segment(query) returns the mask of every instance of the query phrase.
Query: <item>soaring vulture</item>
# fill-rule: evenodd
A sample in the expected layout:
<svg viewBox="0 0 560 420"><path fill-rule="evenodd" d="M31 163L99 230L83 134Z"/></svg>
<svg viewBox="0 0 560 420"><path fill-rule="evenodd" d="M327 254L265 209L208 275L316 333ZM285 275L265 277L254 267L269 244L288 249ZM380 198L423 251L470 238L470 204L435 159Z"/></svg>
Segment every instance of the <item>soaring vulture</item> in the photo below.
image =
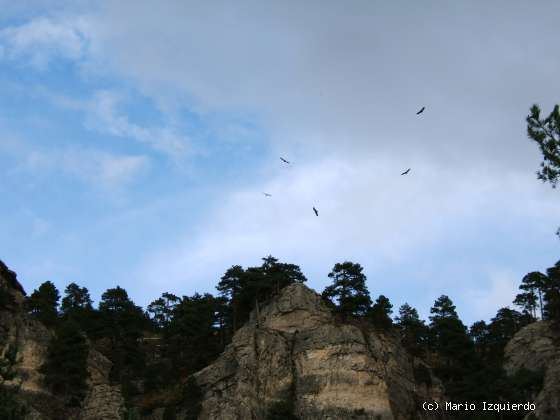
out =
<svg viewBox="0 0 560 420"><path fill-rule="evenodd" d="M406 175L410 172L411 168L408 168L407 170L400 174L402 175Z"/></svg>
<svg viewBox="0 0 560 420"><path fill-rule="evenodd" d="M317 217L319 215L318 210L314 207L313 206L313 210Z"/></svg>
<svg viewBox="0 0 560 420"><path fill-rule="evenodd" d="M290 162L282 157L280 157L280 160L285 163L288 164L290 164Z"/></svg>
<svg viewBox="0 0 560 420"><path fill-rule="evenodd" d="M424 105L416 114L417 115L421 114L425 109Z"/></svg>

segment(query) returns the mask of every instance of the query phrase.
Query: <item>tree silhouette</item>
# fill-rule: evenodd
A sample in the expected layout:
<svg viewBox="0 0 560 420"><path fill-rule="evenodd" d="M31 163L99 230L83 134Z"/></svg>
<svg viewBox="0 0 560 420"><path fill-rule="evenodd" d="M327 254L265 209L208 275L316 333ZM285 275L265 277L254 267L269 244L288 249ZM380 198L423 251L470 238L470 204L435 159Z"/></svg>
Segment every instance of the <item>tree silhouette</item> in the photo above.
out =
<svg viewBox="0 0 560 420"><path fill-rule="evenodd" d="M132 385L133 379L142 375L145 365L145 355L138 344L144 330L148 329L149 321L140 307L135 305L128 295L125 289L118 286L104 292L99 304L100 324L100 336L110 338L111 348L111 359L113 363L111 374L111 379L122 384L126 393L135 393Z"/></svg>
<svg viewBox="0 0 560 420"><path fill-rule="evenodd" d="M342 263L336 263L328 277L333 280L333 284L325 288L322 294L323 297L337 304L337 311L344 316L362 316L366 314L371 306L371 299L366 284L366 277L363 273L363 269L360 264L347 261Z"/></svg>
<svg viewBox="0 0 560 420"><path fill-rule="evenodd" d="M541 163L541 169L537 174L538 178L544 182L548 182L555 188L560 177L560 109L557 104L547 118L541 118L541 111L538 105L531 106L530 113L527 118L527 131L528 137L537 143L543 156L543 160Z"/></svg>
<svg viewBox="0 0 560 420"><path fill-rule="evenodd" d="M417 310L409 305L407 302L399 308L399 315L395 318L396 324L399 329L403 345L410 353L416 356L420 356L426 351L429 337L429 330L424 321L420 319Z"/></svg>
<svg viewBox="0 0 560 420"><path fill-rule="evenodd" d="M64 397L67 405L72 406L78 406L85 395L86 390L88 346L85 338L78 325L73 320L68 320L61 323L57 329L55 336L49 345L47 357L46 361L41 370L45 375L45 382L55 393Z"/></svg>
<svg viewBox="0 0 560 420"><path fill-rule="evenodd" d="M176 308L180 303L181 299L173 294L166 292L161 295L161 297L148 304L147 311L157 328L163 329L168 326L171 321L174 312Z"/></svg>
<svg viewBox="0 0 560 420"><path fill-rule="evenodd" d="M547 285L549 279L543 273L537 272L531 272L524 276L521 284L518 288L524 292L517 295L513 303L521 308L526 312L536 319L537 315L537 308L540 308L540 317L543 318L543 292Z"/></svg>
<svg viewBox="0 0 560 420"><path fill-rule="evenodd" d="M92 301L88 289L84 287L80 287L75 283L70 283L65 290L65 295L62 300L61 305L61 311L63 315L66 315L73 311L77 310L81 310L85 309L90 310L92 309Z"/></svg>
<svg viewBox="0 0 560 420"><path fill-rule="evenodd" d="M175 367L185 375L189 375L208 365L221 351L217 311L219 303L211 294L201 295L197 293L190 297L184 296L176 308L172 319L165 333L166 340L168 344L168 355L174 362Z"/></svg>
<svg viewBox="0 0 560 420"><path fill-rule="evenodd" d="M245 271L240 265L235 265L228 269L222 277L218 284L217 289L223 297L224 297L230 302L231 310L231 322L233 331L236 331L238 327L239 317L240 294L242 293Z"/></svg>
<svg viewBox="0 0 560 420"><path fill-rule="evenodd" d="M371 309L369 313L369 316L374 326L382 330L388 330L392 325L392 320L390 316L392 312L392 308L393 306L390 302L388 298L383 295L380 295Z"/></svg>
<svg viewBox="0 0 560 420"><path fill-rule="evenodd" d="M469 337L465 326L458 317L455 306L448 296L442 295L435 302L430 311L432 314L430 328L430 345L433 351L437 352L438 356L438 361L436 367L436 375L442 379L445 384L450 396L455 397L459 396L469 387L466 382L469 368L474 368L475 356L473 344Z"/></svg>
<svg viewBox="0 0 560 420"><path fill-rule="evenodd" d="M54 326L57 320L58 314L58 302L60 298L60 294L54 284L50 281L46 281L39 286L26 300L25 305L29 314L43 323L48 326Z"/></svg>
<svg viewBox="0 0 560 420"><path fill-rule="evenodd" d="M547 319L560 322L560 260L554 266L547 269L547 278L548 280L544 289L543 297L544 303L543 315L545 319Z"/></svg>

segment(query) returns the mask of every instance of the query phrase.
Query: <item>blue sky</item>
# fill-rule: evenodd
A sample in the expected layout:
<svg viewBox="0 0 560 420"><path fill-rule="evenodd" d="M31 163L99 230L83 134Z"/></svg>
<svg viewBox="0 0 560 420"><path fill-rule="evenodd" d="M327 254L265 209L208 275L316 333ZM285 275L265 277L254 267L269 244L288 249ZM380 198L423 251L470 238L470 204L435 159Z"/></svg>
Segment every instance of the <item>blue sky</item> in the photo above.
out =
<svg viewBox="0 0 560 420"><path fill-rule="evenodd" d="M407 301L426 316L433 301L442 293L450 294L465 322L491 318L499 307L509 304L524 273L549 267L558 259L558 192L535 179L540 157L537 148L526 137L524 119L531 104L539 103L547 113L559 100L557 84L560 60L556 45L560 4L540 1L530 12L522 2L443 4L431 1L419 8L403 3L354 1L343 6L338 2L219 2L211 5L184 1L146 2L33 1L18 5L0 1L0 157L0 258L16 272L28 292L49 279L62 290L71 280L89 288L96 301L108 287L124 286L137 303L145 305L167 290L180 295L211 291L226 268L234 264L257 265L268 254L301 266L311 286L320 291L328 282L327 274L336 261L353 260L364 265L372 295L387 294L396 307ZM283 166L277 157L286 156L293 164ZM418 118L414 112L425 104L427 111ZM402 178L399 173L410 166L411 174ZM320 217L313 216L312 205L319 209Z"/></svg>

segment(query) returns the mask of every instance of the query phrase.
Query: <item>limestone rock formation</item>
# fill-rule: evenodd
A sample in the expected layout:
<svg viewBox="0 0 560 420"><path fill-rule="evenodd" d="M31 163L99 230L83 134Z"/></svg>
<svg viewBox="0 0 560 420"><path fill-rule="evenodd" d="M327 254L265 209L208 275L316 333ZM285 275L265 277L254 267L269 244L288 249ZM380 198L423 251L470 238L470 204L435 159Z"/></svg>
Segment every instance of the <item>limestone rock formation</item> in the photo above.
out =
<svg viewBox="0 0 560 420"><path fill-rule="evenodd" d="M110 385L109 375L112 366L112 362L96 350L91 348L88 357L88 371L89 375L88 382L88 391L83 403L80 411L79 420L119 420L125 417L125 406L120 385Z"/></svg>
<svg viewBox="0 0 560 420"><path fill-rule="evenodd" d="M505 368L508 373L513 373L523 368L535 372L544 372L543 388L535 400L536 408L535 413L539 420L555 420L560 419L560 326L556 325L549 321L538 321L527 326L520 330L507 345L505 349Z"/></svg>
<svg viewBox="0 0 560 420"><path fill-rule="evenodd" d="M69 409L44 386L44 377L39 371L46 358L49 343L54 333L38 321L25 316L22 306L25 293L13 272L0 261L0 291L9 297L6 304L0 306L0 385L6 387L18 390L18 396L28 408L27 420L58 420L64 418L71 420L121 420L124 414L124 400L119 386L111 385L109 381L111 362L94 348L90 348L88 359L88 370L89 374L87 394L81 408Z"/></svg>
<svg viewBox="0 0 560 420"><path fill-rule="evenodd" d="M300 283L281 290L280 295L257 313L253 312L250 321L236 332L231 343L217 361L194 375L204 394L201 420L265 419L269 408L278 402L293 404L294 412L301 420L330 419L354 419L405 420L436 418L439 414L431 415L421 411L420 402L426 399L442 401L443 391L440 382L429 372L430 384L418 384L414 378L414 366L420 366L430 371L426 365L408 355L403 349L396 336L367 330L359 326L338 323L318 294Z"/></svg>

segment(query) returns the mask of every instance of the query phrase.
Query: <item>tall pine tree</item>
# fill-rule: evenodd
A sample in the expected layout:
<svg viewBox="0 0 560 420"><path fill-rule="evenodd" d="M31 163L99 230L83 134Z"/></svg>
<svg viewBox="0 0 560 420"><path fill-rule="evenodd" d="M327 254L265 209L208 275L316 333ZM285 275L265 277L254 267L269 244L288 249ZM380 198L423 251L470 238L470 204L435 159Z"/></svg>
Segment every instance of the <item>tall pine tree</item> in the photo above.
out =
<svg viewBox="0 0 560 420"><path fill-rule="evenodd" d="M366 283L366 277L360 264L347 261L342 263L336 263L328 277L332 279L333 284L325 288L322 294L323 297L329 300L336 305L337 311L346 317L351 316L362 316L366 314L371 306L371 300Z"/></svg>

